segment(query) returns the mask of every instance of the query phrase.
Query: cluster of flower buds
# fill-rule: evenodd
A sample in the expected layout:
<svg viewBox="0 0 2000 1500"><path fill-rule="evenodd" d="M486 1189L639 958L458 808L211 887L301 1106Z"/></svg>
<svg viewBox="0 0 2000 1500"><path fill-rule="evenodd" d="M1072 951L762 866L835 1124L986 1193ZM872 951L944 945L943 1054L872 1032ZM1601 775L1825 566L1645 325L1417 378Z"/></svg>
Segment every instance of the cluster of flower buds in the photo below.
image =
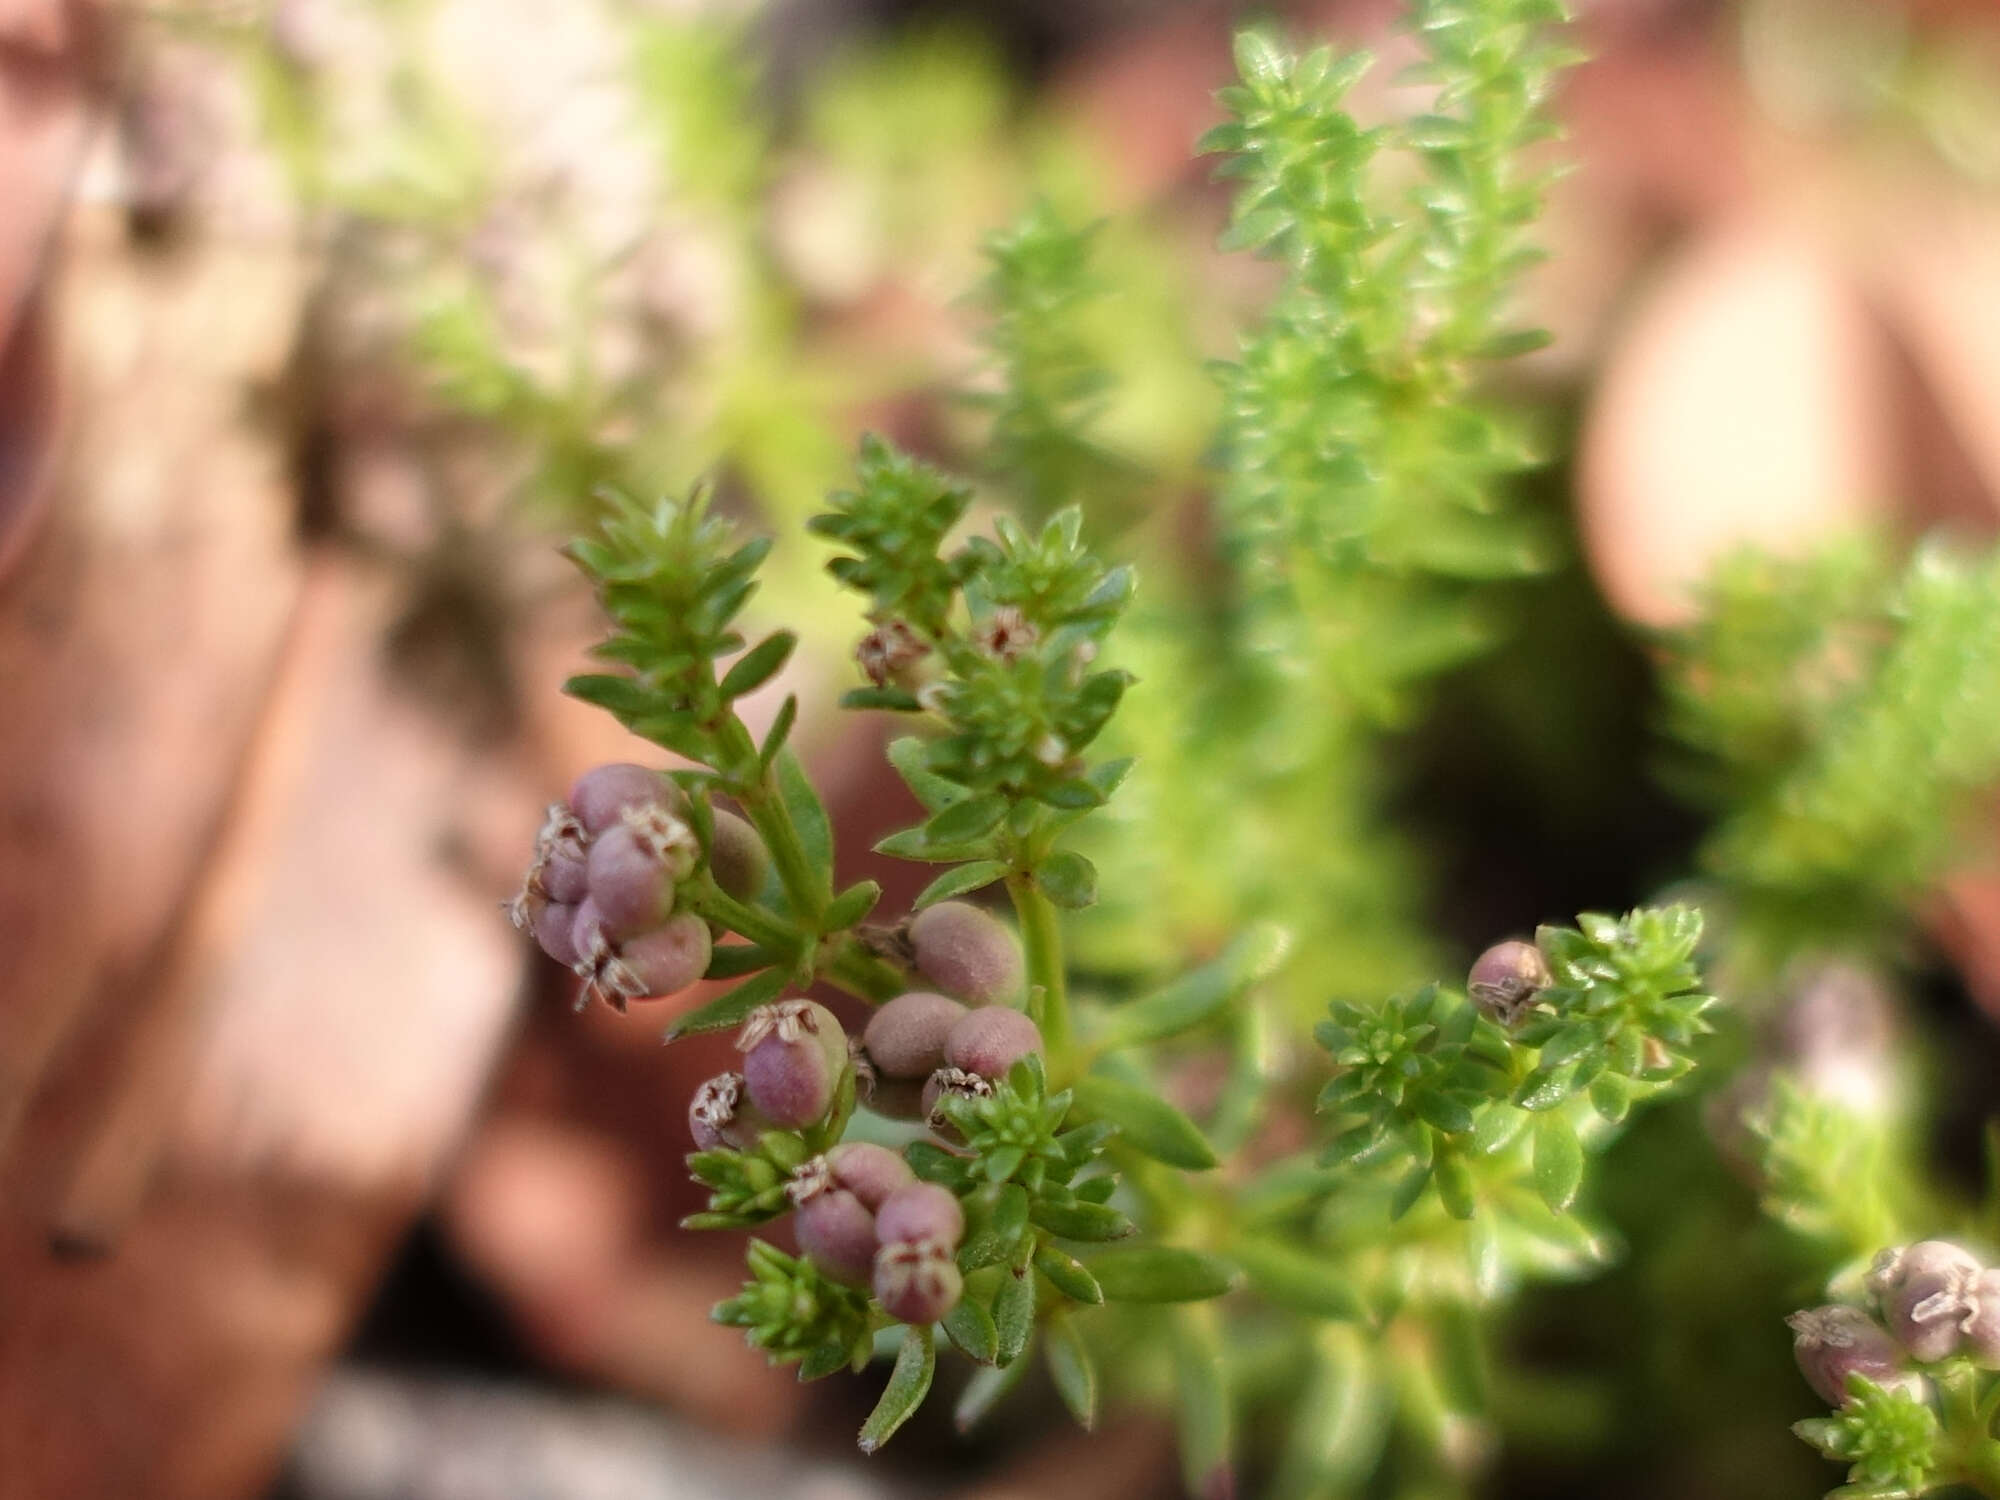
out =
<svg viewBox="0 0 2000 1500"><path fill-rule="evenodd" d="M917 991L894 998L875 1010L863 1034L863 1052L877 1078L870 1104L877 1112L895 1118L922 1118L939 1130L947 1127L937 1105L946 1093L984 1095L1020 1058L1044 1050L1040 1030L1027 1015L1002 1004L970 1008L940 993Z"/></svg>
<svg viewBox="0 0 2000 1500"><path fill-rule="evenodd" d="M964 1289L955 1256L964 1231L964 1215L957 1198L946 1188L917 1180L901 1156L883 1146L849 1141L800 1166L787 1190L796 1208L794 1228L801 1251L829 1277L853 1285L868 1285L889 1316L910 1324L932 1323L948 1314Z"/></svg>
<svg viewBox="0 0 2000 1500"><path fill-rule="evenodd" d="M711 960L712 934L702 917L677 907L680 887L700 864L701 852L681 790L661 773L632 763L599 765L577 780L566 803L551 805L511 915L517 927L532 931L544 952L585 979L584 998L597 993L621 1011L630 1000L676 993L701 978ZM740 898L753 893L763 880L765 854L755 831L743 819L716 809L710 863L717 885Z"/></svg>
<svg viewBox="0 0 2000 1500"><path fill-rule="evenodd" d="M1986 1268L1970 1253L1951 1242L1932 1240L1880 1253L1866 1280L1876 1313L1851 1305L1830 1305L1793 1314L1787 1321L1795 1332L1795 1353L1802 1373L1818 1394L1835 1406L1847 1402L1847 1376L1857 1373L1881 1385L1914 1384L1920 1379L1911 1367L1963 1356L1982 1369L2000 1369L2000 1268Z"/></svg>

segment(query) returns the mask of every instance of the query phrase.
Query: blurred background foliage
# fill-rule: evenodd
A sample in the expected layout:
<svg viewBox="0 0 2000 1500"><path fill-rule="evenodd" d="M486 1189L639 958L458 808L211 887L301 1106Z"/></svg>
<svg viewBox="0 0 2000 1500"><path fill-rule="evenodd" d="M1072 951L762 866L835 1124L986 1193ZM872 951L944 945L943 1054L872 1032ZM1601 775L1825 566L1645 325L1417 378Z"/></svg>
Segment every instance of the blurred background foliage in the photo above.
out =
<svg viewBox="0 0 2000 1500"><path fill-rule="evenodd" d="M1292 34L1366 42L1386 60L1347 102L1407 146L1356 190L1350 244L1286 239L1192 152L1227 74L1232 7L594 4L485 8L439 0L279 0L272 10L180 5L139 17L120 113L122 203L145 254L190 255L232 211L213 169L225 137L272 175L309 274L275 414L310 539L362 555L397 580L384 642L406 685L488 746L540 735L525 641L575 642L554 543L595 520L606 493L673 494L709 474L732 514L781 538L753 615L801 631L802 743L838 763L843 733L831 714L862 622L802 532L867 427L982 483L982 503L1038 518L1078 501L1098 551L1137 563L1143 586L1117 653L1138 677L1110 737L1140 765L1090 835L1102 899L1075 926L1084 983L1115 998L1214 955L1251 920L1280 919L1298 935L1285 976L1216 1043L1280 1087L1310 1092L1314 1063L1286 1044L1337 998L1370 1004L1457 965L1493 936L1666 894L1703 905L1720 1021L1696 1093L1636 1118L1593 1178L1586 1234L1521 1252L1504 1292L1472 1286L1415 1222L1382 1269L1423 1311L1380 1341L1338 1322L1235 1328L1222 1352L1279 1494L1813 1495L1830 1474L1785 1428L1815 1406L1791 1368L1781 1316L1900 1238L1951 1231L2000 1249L2000 1203L1986 1178L2000 944L1987 870L2000 734L1991 364L1965 363L1992 304L1919 253L1973 204L1975 257L2000 255L1986 215L2000 175L2000 28L1984 6L1816 0L1587 4L1573 38L1600 58L1554 96L1576 146L1540 142L1507 91L1540 97L1559 57L1506 61L1473 151L1381 82L1414 59L1385 4L1284 8ZM1804 340L1890 431L1829 419L1798 483L1735 430L1631 436L1621 414L1669 403L1635 345L1652 307L1691 321L1690 253L1775 216L1816 249L1891 352L1848 361L1838 333ZM675 1395L672 1379L565 1351L557 1317L492 1266L460 1186L405 1253L350 1352L362 1360ZM1044 1391L967 1447L933 1413L872 1476L926 1494L1005 1471L1050 1423ZM564 1056L529 1024L526 1067L621 1068L632 1112L672 1116L654 1057ZM302 1438L289 1492L335 1496L352 1459L337 1401ZM570 1106L644 1173L675 1174L679 1143ZM1208 141L1270 164L1326 144L1306 128ZM1120 1389L1164 1400L1172 1377L1138 1328ZM859 1394L815 1393L806 1435L850 1427ZM1691 559L1657 517L1686 512L1721 540ZM1711 437L1709 467L1648 462ZM1137 1491L1172 1484L1114 1445ZM1312 1231L1333 1244L1351 1230L1333 1203ZM663 1224L668 1188L625 1189Z"/></svg>

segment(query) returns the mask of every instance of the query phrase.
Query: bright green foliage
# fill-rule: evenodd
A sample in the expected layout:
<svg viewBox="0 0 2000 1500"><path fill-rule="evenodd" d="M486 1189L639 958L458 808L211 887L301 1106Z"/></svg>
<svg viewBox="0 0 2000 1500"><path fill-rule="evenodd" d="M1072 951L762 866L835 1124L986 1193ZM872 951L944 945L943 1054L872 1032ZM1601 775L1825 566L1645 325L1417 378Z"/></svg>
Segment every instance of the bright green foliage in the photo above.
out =
<svg viewBox="0 0 2000 1500"><path fill-rule="evenodd" d="M871 618L898 619L927 637L942 635L970 558L944 559L939 553L972 500L971 491L871 435L863 438L856 466L857 489L832 493L827 513L811 518L809 529L851 551L830 561L827 569L842 585L869 596Z"/></svg>
<svg viewBox="0 0 2000 1500"><path fill-rule="evenodd" d="M1583 1158L1576 1125L1560 1107L1580 1093L1605 1122L1618 1123L1635 1099L1656 1094L1693 1066L1687 1048L1708 1029L1701 1014L1711 1003L1690 960L1700 933L1700 915L1686 907L1638 910L1621 919L1585 913L1577 928L1543 927L1537 937L1556 982L1538 994L1535 1006L1511 1031L1482 1016L1463 998L1434 987L1376 1008L1338 1002L1314 1034L1339 1069L1319 1095L1319 1109L1347 1122L1330 1143L1321 1162L1401 1173L1390 1207L1399 1218L1432 1183L1454 1217L1471 1218L1479 1197L1471 1162L1503 1154L1529 1131L1535 1186L1552 1211L1566 1211L1581 1185Z"/></svg>
<svg viewBox="0 0 2000 1500"><path fill-rule="evenodd" d="M1827 1457L1850 1465L1848 1486L1834 1493L1846 1500L1887 1500L1924 1494L1930 1487L1941 1426L1929 1404L1901 1389L1885 1389L1857 1375L1851 1379L1855 1393L1849 1406L1836 1416L1800 1421L1793 1430Z"/></svg>
<svg viewBox="0 0 2000 1500"><path fill-rule="evenodd" d="M1869 1118L1781 1076L1772 1080L1768 1100L1746 1121L1757 1141L1764 1213L1822 1249L1826 1264L1833 1268L1862 1266L1883 1246L1907 1241L1916 1227L1934 1220L1935 1208L1922 1202L1915 1185L1922 1179L1890 1120Z"/></svg>
<svg viewBox="0 0 2000 1500"><path fill-rule="evenodd" d="M1107 490L1131 484L1131 468L1091 438L1112 378L1088 336L1087 321L1104 289L1091 255L1098 226L1071 226L1045 198L1007 229L989 237L984 248L990 269L979 298L990 317L983 337L1002 383L998 395L977 398L993 410L986 460L994 472L1009 479L1029 516L1041 516L1084 500L1104 506Z"/></svg>
<svg viewBox="0 0 2000 1500"><path fill-rule="evenodd" d="M871 1352L873 1329L867 1296L829 1280L807 1260L792 1257L763 1241L752 1240L747 1255L751 1278L739 1294L717 1305L713 1314L717 1322L745 1329L749 1344L765 1351L775 1364L799 1363L801 1379L818 1379L844 1367L861 1368Z"/></svg>
<svg viewBox="0 0 2000 1500"><path fill-rule="evenodd" d="M1968 851L1960 838L1970 800L2000 772L2000 556L1968 557L1934 544L1919 548L1899 577L1887 572L1876 549L1851 544L1798 563L1739 557L1718 572L1703 621L1673 636L1673 726L1679 738L1704 753L1698 781L1728 812L1704 846L1703 860L1739 905L1747 943L1782 952L1802 942L1879 946L1898 935L1907 903Z"/></svg>

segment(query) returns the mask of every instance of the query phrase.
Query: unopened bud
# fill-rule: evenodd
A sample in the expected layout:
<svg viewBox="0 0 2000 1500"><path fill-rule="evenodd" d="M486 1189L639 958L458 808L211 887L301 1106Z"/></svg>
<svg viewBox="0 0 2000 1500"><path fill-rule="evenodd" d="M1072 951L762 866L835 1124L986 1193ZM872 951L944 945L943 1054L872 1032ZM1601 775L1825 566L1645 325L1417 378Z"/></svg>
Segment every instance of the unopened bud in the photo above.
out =
<svg viewBox="0 0 2000 1500"><path fill-rule="evenodd" d="M565 967L574 968L581 956L575 945L574 936L577 907L549 901L543 905L533 920L533 933L538 944L551 959Z"/></svg>
<svg viewBox="0 0 2000 1500"><path fill-rule="evenodd" d="M1026 974L1020 947L1010 928L980 907L961 902L942 902L913 916L906 933L916 967L944 992L976 1006L1006 1003L1020 995Z"/></svg>
<svg viewBox="0 0 2000 1500"><path fill-rule="evenodd" d="M672 873L655 855L652 845L623 821L606 830L593 843L587 863L589 898L594 902L609 933L616 936L643 931L659 924L671 910L674 894Z"/></svg>
<svg viewBox="0 0 2000 1500"><path fill-rule="evenodd" d="M1955 1353L1963 1337L1963 1325L1976 1310L1971 1295L1982 1268L1970 1253L1949 1242L1932 1240L1882 1252L1867 1276L1868 1289L1879 1299L1884 1325L1913 1358L1926 1363L1944 1359Z"/></svg>
<svg viewBox="0 0 2000 1500"><path fill-rule="evenodd" d="M718 809L713 812L713 832L710 859L711 874L717 886L734 899L746 902L754 901L764 888L769 861L764 844L752 825L744 819L724 810Z"/></svg>
<svg viewBox="0 0 2000 1500"><path fill-rule="evenodd" d="M880 1076L891 1079L923 1079L945 1064L945 1042L953 1027L969 1013L960 1002L932 992L918 991L891 998L872 1013L863 1032L863 1045Z"/></svg>
<svg viewBox="0 0 2000 1500"><path fill-rule="evenodd" d="M1897 1383L1903 1373L1904 1355L1894 1339L1859 1308L1837 1304L1794 1313L1786 1319L1795 1334L1795 1356L1802 1374L1817 1393L1832 1406L1842 1406L1848 1401L1847 1378L1856 1373L1885 1386Z"/></svg>
<svg viewBox="0 0 2000 1500"><path fill-rule="evenodd" d="M795 1129L816 1123L828 1114L847 1055L847 1037L833 1013L815 1002L799 999L762 1006L750 1013L736 1043L744 1054L743 1071L749 1096L763 1113L782 1126Z"/></svg>
<svg viewBox="0 0 2000 1500"><path fill-rule="evenodd" d="M963 1210L956 1196L944 1187L929 1182L913 1181L889 1193L876 1213L876 1234L883 1245L932 1241L955 1248L965 1232Z"/></svg>
<svg viewBox="0 0 2000 1500"><path fill-rule="evenodd" d="M1041 1054L1044 1042L1037 1025L1025 1014L1005 1006L995 1005L969 1011L953 1028L946 1041L945 1052L947 1065L990 1080L1004 1078L1013 1064L1031 1053Z"/></svg>
<svg viewBox="0 0 2000 1500"><path fill-rule="evenodd" d="M679 802L678 790L662 773L636 764L612 762L585 772L573 786L568 799L569 808L589 835L594 836L615 825L628 807L659 805L674 809Z"/></svg>
<svg viewBox="0 0 2000 1500"><path fill-rule="evenodd" d="M896 1243L885 1245L876 1255L873 1268L873 1288L877 1301L892 1318L914 1325L932 1324L945 1316L957 1304L964 1286L951 1249L934 1242Z"/></svg>
<svg viewBox="0 0 2000 1500"><path fill-rule="evenodd" d="M846 1142L832 1147L824 1156L831 1183L852 1193L872 1212L878 1211L890 1195L916 1182L914 1174L901 1155L890 1149L870 1142Z"/></svg>
<svg viewBox="0 0 2000 1500"><path fill-rule="evenodd" d="M1546 959L1535 944L1519 940L1507 940L1487 948L1475 961L1467 977L1468 997L1481 1012L1502 1025L1511 1027L1553 981Z"/></svg>
<svg viewBox="0 0 2000 1500"><path fill-rule="evenodd" d="M660 926L625 940L616 950L614 961L607 969L604 982L627 1000L663 997L683 991L703 977L712 958L712 938L706 923L691 913L682 912L670 917Z"/></svg>
<svg viewBox="0 0 2000 1500"><path fill-rule="evenodd" d="M794 1219L794 1231L800 1250L831 1278L852 1285L867 1285L871 1277L877 1246L874 1216L852 1192L834 1186L807 1193L799 1200Z"/></svg>

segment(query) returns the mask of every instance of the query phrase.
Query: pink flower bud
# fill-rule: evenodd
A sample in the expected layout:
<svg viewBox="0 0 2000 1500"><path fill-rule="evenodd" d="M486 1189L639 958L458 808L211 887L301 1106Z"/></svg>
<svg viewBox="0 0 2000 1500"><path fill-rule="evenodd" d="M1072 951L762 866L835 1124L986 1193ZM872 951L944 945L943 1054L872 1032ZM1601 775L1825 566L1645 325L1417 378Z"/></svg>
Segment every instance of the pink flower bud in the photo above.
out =
<svg viewBox="0 0 2000 1500"><path fill-rule="evenodd" d="M557 963L572 968L579 962L581 956L574 943L577 907L549 901L543 905L533 920L534 937L544 952Z"/></svg>
<svg viewBox="0 0 2000 1500"><path fill-rule="evenodd" d="M681 992L702 978L712 957L712 938L705 922L690 912L672 915L663 925L625 940L618 946L614 960L603 977L606 985L629 1000L663 997Z"/></svg>
<svg viewBox="0 0 2000 1500"><path fill-rule="evenodd" d="M800 1250L831 1278L849 1284L865 1287L870 1281L877 1248L874 1217L854 1193L834 1186L805 1195L794 1216L794 1231Z"/></svg>
<svg viewBox="0 0 2000 1500"><path fill-rule="evenodd" d="M1006 925L979 907L960 902L943 902L918 913L910 922L906 933L917 968L944 992L974 1005L1000 1004L1015 999L1022 990L1025 974L1023 957L1016 939Z"/></svg>
<svg viewBox="0 0 2000 1500"><path fill-rule="evenodd" d="M876 1235L883 1245L929 1241L951 1248L956 1247L964 1233L964 1214L958 1199L948 1189L933 1183L913 1181L891 1192L882 1202L875 1219Z"/></svg>
<svg viewBox="0 0 2000 1500"><path fill-rule="evenodd" d="M691 830L672 814L659 807L643 807L630 812L594 840L587 862L589 894L595 901L609 931L620 936L658 926L672 909L675 883L691 872L700 852Z"/></svg>
<svg viewBox="0 0 2000 1500"><path fill-rule="evenodd" d="M1023 1013L998 1004L970 1011L953 1027L946 1040L945 1057L948 1065L987 1079L1002 1079L1015 1062L1031 1053L1041 1054L1044 1042L1037 1026Z"/></svg>
<svg viewBox="0 0 2000 1500"><path fill-rule="evenodd" d="M1487 948L1475 961L1467 977L1468 997L1481 1012L1505 1027L1515 1025L1525 1010L1534 1004L1536 996L1553 982L1546 959L1535 944L1519 940L1507 940Z"/></svg>
<svg viewBox="0 0 2000 1500"><path fill-rule="evenodd" d="M698 1150L741 1149L748 1148L768 1125L744 1099L742 1074L726 1072L704 1082L696 1091L689 1105L690 1133Z"/></svg>
<svg viewBox="0 0 2000 1500"><path fill-rule="evenodd" d="M1982 1369L2000 1369L2000 1269L1981 1270L1970 1289L1969 1300L1971 1311L1963 1321L1964 1353Z"/></svg>
<svg viewBox="0 0 2000 1500"><path fill-rule="evenodd" d="M914 1174L901 1155L888 1148L868 1142L846 1142L833 1147L824 1155L833 1184L850 1192L871 1212L879 1211L888 1196L916 1181Z"/></svg>
<svg viewBox="0 0 2000 1500"><path fill-rule="evenodd" d="M744 1054L743 1071L750 1099L773 1121L788 1128L806 1127L826 1117L847 1056L845 1032L831 1012L817 1003L798 998L760 1007L748 1016L736 1044Z"/></svg>
<svg viewBox="0 0 2000 1500"><path fill-rule="evenodd" d="M551 900L573 904L580 902L588 892L587 862L582 853L559 852L551 855L541 874L542 886Z"/></svg>
<svg viewBox="0 0 2000 1500"><path fill-rule="evenodd" d="M962 1295L963 1281L950 1249L934 1241L888 1243L876 1254L873 1271L873 1289L877 1300L890 1317L914 1325L932 1324L949 1313Z"/></svg>
<svg viewBox="0 0 2000 1500"><path fill-rule="evenodd" d="M1956 1351L1963 1337L1963 1324L1975 1310L1971 1294L1982 1269L1976 1259L1963 1249L1946 1241L1923 1241L1903 1249L1882 1251L1868 1275L1867 1287L1879 1300L1886 1328L1916 1360L1928 1363L1946 1358Z"/></svg>
<svg viewBox="0 0 2000 1500"><path fill-rule="evenodd" d="M711 873L716 885L724 892L739 901L753 902L763 889L768 868L768 853L753 826L744 819L724 810L718 809L713 812L713 831L710 858Z"/></svg>
<svg viewBox="0 0 2000 1500"><path fill-rule="evenodd" d="M656 804L673 808L679 804L678 789L658 771L630 763L611 763L586 771L575 783L568 798L569 807L589 835L595 835L614 825L628 807Z"/></svg>
<svg viewBox="0 0 2000 1500"><path fill-rule="evenodd" d="M945 1041L953 1026L969 1013L961 1003L938 994L919 991L897 996L874 1010L863 1032L863 1044L880 1077L887 1079L924 1079L945 1064Z"/></svg>
<svg viewBox="0 0 2000 1500"><path fill-rule="evenodd" d="M1848 1401L1847 1376L1856 1373L1885 1386L1899 1381L1905 1356L1892 1337L1857 1307L1836 1304L1794 1313L1786 1319L1795 1334L1795 1358L1810 1386L1832 1406L1842 1406Z"/></svg>

